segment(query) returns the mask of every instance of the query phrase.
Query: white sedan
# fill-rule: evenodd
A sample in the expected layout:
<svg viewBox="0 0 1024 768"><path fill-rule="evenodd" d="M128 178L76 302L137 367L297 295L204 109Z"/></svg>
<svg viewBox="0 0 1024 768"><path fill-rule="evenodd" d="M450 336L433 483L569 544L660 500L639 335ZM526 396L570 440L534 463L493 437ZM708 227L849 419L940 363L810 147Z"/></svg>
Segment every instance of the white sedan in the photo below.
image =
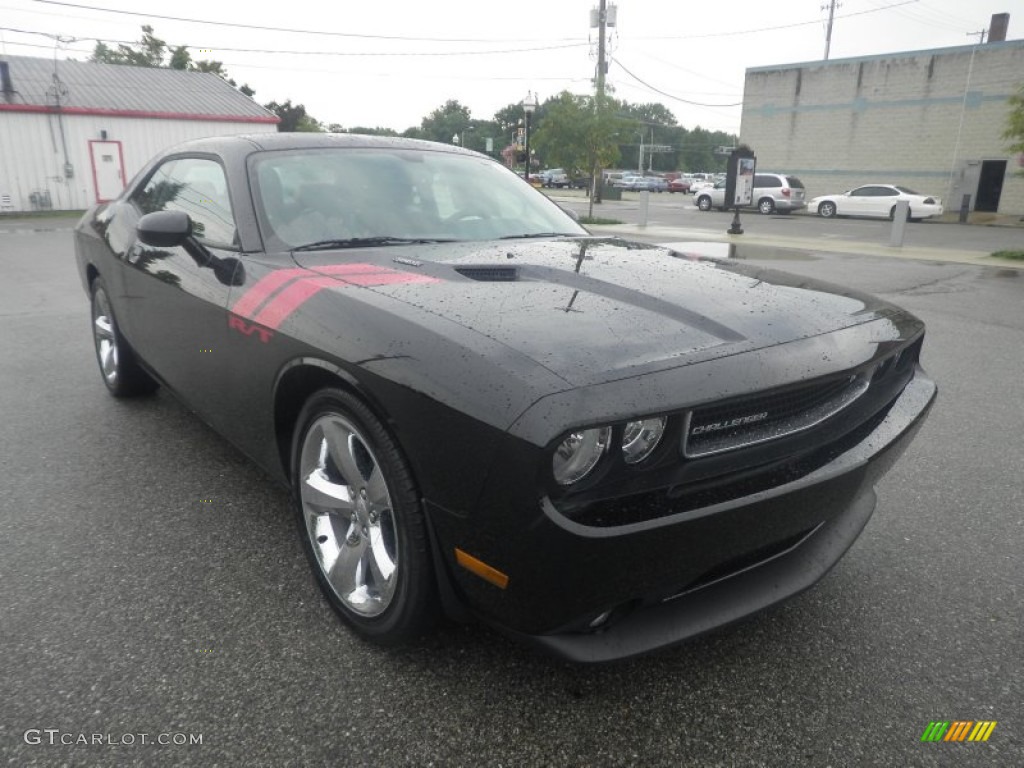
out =
<svg viewBox="0 0 1024 768"><path fill-rule="evenodd" d="M906 200L909 204L908 219L920 219L942 215L943 207L939 198L919 194L909 188L897 185L879 184L863 185L841 194L819 196L812 199L808 207L811 212L815 211L824 218L831 218L837 216L894 218L897 202Z"/></svg>

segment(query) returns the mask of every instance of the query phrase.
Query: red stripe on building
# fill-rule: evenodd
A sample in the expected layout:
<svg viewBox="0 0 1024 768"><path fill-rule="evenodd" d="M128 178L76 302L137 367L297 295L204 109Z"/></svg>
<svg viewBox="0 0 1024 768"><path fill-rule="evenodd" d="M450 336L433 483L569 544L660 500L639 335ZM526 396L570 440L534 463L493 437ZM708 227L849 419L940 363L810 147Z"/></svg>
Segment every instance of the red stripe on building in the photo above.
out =
<svg viewBox="0 0 1024 768"><path fill-rule="evenodd" d="M27 104L0 104L0 111L49 114L59 113L69 115L115 117L159 119L249 123L276 124L280 122L280 118L276 116L234 115L167 112L143 110L130 110L64 106L58 109L51 106Z"/></svg>

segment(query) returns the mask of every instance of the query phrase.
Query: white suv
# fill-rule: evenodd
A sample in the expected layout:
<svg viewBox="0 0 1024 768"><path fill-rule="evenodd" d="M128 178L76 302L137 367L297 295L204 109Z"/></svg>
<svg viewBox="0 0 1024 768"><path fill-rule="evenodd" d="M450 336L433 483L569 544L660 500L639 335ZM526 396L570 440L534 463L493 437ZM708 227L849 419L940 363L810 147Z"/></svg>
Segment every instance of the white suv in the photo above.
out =
<svg viewBox="0 0 1024 768"><path fill-rule="evenodd" d="M752 207L756 207L760 213L767 215L776 212L787 213L805 208L806 204L804 184L796 177L783 174L769 173L755 173ZM715 183L713 188L699 189L695 196L695 203L700 210L705 211L715 208L725 211L725 181Z"/></svg>

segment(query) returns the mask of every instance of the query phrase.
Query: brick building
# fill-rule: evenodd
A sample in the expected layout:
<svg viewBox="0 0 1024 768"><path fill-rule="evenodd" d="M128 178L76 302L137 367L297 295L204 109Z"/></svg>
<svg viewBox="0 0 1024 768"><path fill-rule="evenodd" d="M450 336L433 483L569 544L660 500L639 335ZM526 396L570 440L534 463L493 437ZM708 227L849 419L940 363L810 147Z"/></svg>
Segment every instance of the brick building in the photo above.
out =
<svg viewBox="0 0 1024 768"><path fill-rule="evenodd" d="M941 197L947 210L959 209L963 194L971 195L970 209L1024 215L1024 155L1011 154L1001 135L1007 127L1008 99L1024 82L1024 40L1000 41L983 44L747 69L740 140L755 149L759 169L795 174L803 179L809 197L846 190L865 183L897 183Z"/></svg>

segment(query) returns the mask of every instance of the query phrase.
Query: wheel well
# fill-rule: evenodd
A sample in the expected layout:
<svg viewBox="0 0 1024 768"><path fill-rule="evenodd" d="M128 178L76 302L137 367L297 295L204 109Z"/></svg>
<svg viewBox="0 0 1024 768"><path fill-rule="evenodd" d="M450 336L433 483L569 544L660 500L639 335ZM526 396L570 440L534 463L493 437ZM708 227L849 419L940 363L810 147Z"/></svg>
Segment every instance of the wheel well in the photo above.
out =
<svg viewBox="0 0 1024 768"><path fill-rule="evenodd" d="M283 374L278 383L274 398L274 424L279 458L285 477L291 479L291 456L292 442L299 414L306 402L316 391L328 387L333 387L345 390L361 400L388 429L388 420L377 405L363 396L357 387L336 372L320 365L306 363L294 366Z"/></svg>

